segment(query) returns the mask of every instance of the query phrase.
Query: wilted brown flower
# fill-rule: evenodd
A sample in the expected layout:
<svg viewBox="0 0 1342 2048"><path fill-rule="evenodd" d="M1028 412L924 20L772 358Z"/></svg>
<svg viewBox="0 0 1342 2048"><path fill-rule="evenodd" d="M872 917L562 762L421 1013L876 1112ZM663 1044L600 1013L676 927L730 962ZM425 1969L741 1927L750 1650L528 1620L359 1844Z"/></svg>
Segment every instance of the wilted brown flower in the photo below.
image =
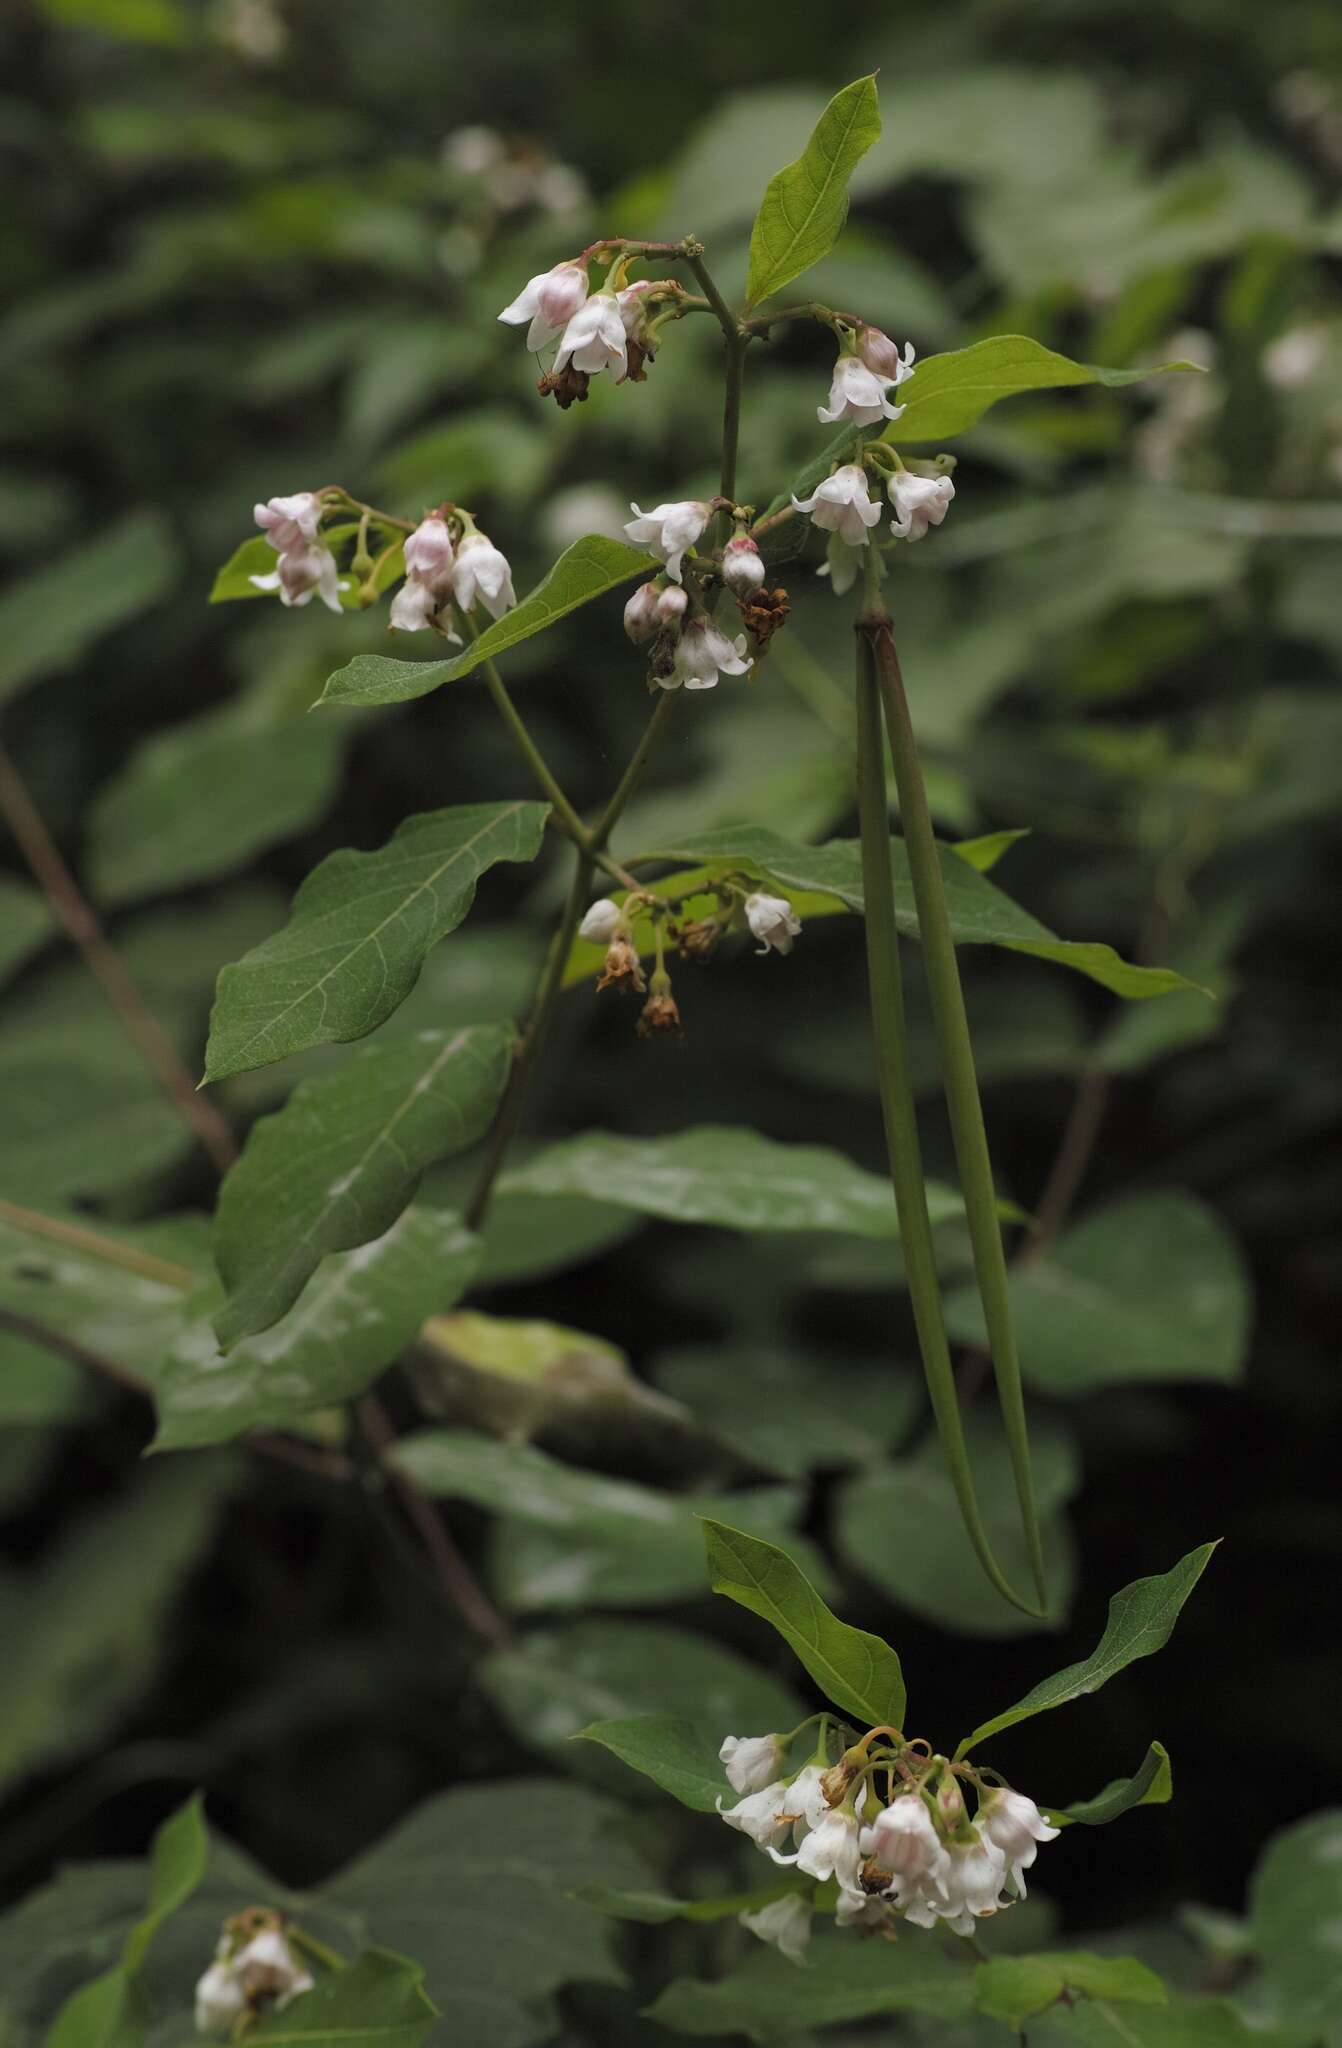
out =
<svg viewBox="0 0 1342 2048"><path fill-rule="evenodd" d="M755 645L762 650L766 648L774 632L783 624L791 609L786 590L780 586L771 590L763 587L738 599L738 608L743 622Z"/></svg>
<svg viewBox="0 0 1342 2048"><path fill-rule="evenodd" d="M561 409L566 410L575 402L586 402L590 379L588 374L567 363L563 369L545 373L538 382L537 389L542 397L553 396Z"/></svg>
<svg viewBox="0 0 1342 2048"><path fill-rule="evenodd" d="M654 992L648 999L638 1021L637 1029L639 1037L668 1034L678 1036L682 1035L683 1029L679 1010L674 998L669 992Z"/></svg>
<svg viewBox="0 0 1342 2048"><path fill-rule="evenodd" d="M606 953L602 974L597 983L597 992L612 988L643 994L646 986L637 951L627 936L619 934L612 941Z"/></svg>

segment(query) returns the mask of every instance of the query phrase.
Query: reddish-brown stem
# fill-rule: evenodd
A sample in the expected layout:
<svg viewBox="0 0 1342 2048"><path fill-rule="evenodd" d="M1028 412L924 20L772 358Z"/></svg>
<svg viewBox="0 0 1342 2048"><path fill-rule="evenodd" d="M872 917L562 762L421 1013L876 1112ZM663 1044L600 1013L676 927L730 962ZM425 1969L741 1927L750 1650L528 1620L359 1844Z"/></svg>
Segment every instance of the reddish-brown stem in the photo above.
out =
<svg viewBox="0 0 1342 2048"><path fill-rule="evenodd" d="M64 861L8 752L0 745L0 809L54 915L80 951L125 1030L163 1090L194 1133L220 1173L226 1172L238 1154L230 1128L214 1104L199 1094L174 1045L148 1007Z"/></svg>

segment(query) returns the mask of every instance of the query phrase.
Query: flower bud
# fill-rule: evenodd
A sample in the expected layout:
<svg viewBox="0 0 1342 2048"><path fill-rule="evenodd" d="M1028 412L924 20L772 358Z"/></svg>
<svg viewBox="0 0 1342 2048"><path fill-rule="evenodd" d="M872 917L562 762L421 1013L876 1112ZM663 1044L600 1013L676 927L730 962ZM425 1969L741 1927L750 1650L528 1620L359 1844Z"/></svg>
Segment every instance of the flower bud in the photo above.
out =
<svg viewBox="0 0 1342 2048"><path fill-rule="evenodd" d="M629 639L636 644L644 643L657 632L659 624L659 592L655 583L649 582L640 586L627 601L623 616L624 629Z"/></svg>
<svg viewBox="0 0 1342 2048"><path fill-rule="evenodd" d="M855 342L857 356L866 368L880 378L892 380L898 385L912 375L915 350L912 344L907 344L903 355L888 335L874 325L864 323L856 329Z"/></svg>
<svg viewBox="0 0 1342 2048"><path fill-rule="evenodd" d="M608 945L624 922L624 914L616 903L608 898L602 898L593 903L588 909L579 928L579 937L588 942Z"/></svg>
<svg viewBox="0 0 1342 2048"><path fill-rule="evenodd" d="M754 1738L725 1737L718 1754L732 1788L742 1795L765 1788L776 1779L782 1761L782 1750L777 1735L770 1734Z"/></svg>
<svg viewBox="0 0 1342 2048"><path fill-rule="evenodd" d="M887 488L889 499L896 510L891 529L897 538L913 541L923 538L930 526L942 524L955 493L954 484L949 474L928 478L907 470L896 470L890 478Z"/></svg>
<svg viewBox="0 0 1342 2048"><path fill-rule="evenodd" d="M738 595L745 595L760 587L765 580L765 569L757 544L747 535L737 535L726 544L722 560L723 581Z"/></svg>
<svg viewBox="0 0 1342 2048"><path fill-rule="evenodd" d="M657 603L657 616L663 624L674 624L682 618L688 608L688 598L684 589L677 584L669 584L660 593Z"/></svg>
<svg viewBox="0 0 1342 2048"><path fill-rule="evenodd" d="M958 1781L947 1769L943 1774L935 1796L938 1817L944 1833L950 1838L967 1822L967 1812Z"/></svg>

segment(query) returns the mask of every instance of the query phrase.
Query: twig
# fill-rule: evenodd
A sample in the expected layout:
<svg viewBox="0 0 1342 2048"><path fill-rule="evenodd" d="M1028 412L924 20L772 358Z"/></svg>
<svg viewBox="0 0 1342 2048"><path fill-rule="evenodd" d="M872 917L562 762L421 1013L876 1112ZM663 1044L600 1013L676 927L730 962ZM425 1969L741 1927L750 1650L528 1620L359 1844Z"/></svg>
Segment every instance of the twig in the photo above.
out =
<svg viewBox="0 0 1342 2048"><path fill-rule="evenodd" d="M510 1640L506 1621L495 1609L462 1556L435 1505L412 1478L389 1457L397 1441L393 1425L377 1395L369 1393L356 1404L359 1423L388 1484L420 1538L432 1564L442 1594L476 1633L498 1648Z"/></svg>
<svg viewBox="0 0 1342 2048"><path fill-rule="evenodd" d="M220 1173L226 1172L238 1154L229 1126L214 1104L198 1093L185 1065L105 935L96 916L67 867L8 752L0 744L0 809L53 913L81 953L127 1033L157 1081L192 1130Z"/></svg>
<svg viewBox="0 0 1342 2048"><path fill-rule="evenodd" d="M1057 1150L1035 1212L1035 1228L1020 1249L1014 1263L1018 1269L1027 1269L1039 1260L1049 1248L1067 1218L1091 1160L1109 1098L1111 1077L1100 1067L1087 1068L1079 1080Z"/></svg>

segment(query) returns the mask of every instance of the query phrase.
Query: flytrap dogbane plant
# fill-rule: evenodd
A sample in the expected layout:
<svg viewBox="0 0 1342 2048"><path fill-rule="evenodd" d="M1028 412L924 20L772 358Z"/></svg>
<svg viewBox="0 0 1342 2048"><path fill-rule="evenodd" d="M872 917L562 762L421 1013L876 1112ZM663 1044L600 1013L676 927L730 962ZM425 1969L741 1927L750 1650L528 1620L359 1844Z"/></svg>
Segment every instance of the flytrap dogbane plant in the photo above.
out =
<svg viewBox="0 0 1342 2048"><path fill-rule="evenodd" d="M1003 1598L1038 1617L1046 1602L1044 1563L998 1207L956 961L953 925L882 583L902 548L928 538L954 503L953 458L937 451L1002 395L1050 386L1126 383L1135 373L1094 370L1014 335L922 360L861 315L817 303L778 305L775 296L831 249L844 223L850 174L880 130L874 81L867 77L835 96L799 159L771 180L753 228L745 305L728 305L693 234L666 243L608 236L531 278L499 316L544 357L539 390L567 410L605 378L625 405L685 318L710 317L722 336L723 392L718 492L711 498L633 499L623 541L592 534L575 542L519 603L506 554L450 496L415 517L369 505L336 486L272 499L255 513L262 530L221 572L215 593L366 610L395 587L388 624L397 635L435 634L446 650L431 660L359 655L327 680L324 704L402 703L477 672L543 802L463 807L408 821L382 853L334 856L300 892L291 927L221 976L206 1078L236 1074L310 1045L359 1039L377 1028L411 989L426 951L467 914L479 874L496 859L533 859L546 825L572 845L570 889L525 1021L444 1034L432 1057L450 1117L423 1076L377 1137L363 1117L374 1079L401 1069L377 1052L333 1096L348 1132L349 1170L313 1183L312 1215L293 1249L250 1224L257 1181L283 1174L286 1150L311 1142L304 1096L258 1131L224 1189L219 1242L227 1299L215 1326L226 1346L269 1327L292 1303L322 1254L371 1242L397 1222L424 1167L484 1135L483 1160L460 1222L478 1234L521 1118L528 1078L566 983L594 973L598 990L637 994L642 1036L677 1036L683 1027L670 960L708 960L728 934L785 957L803 930L796 895L862 911L866 931L873 1045L906 1278L931 1405L963 1519L982 1568ZM664 873L670 854L616 858L611 841L679 702L717 687L767 689L769 649L793 604L772 567L813 526L823 537L829 590L856 596L859 871L840 847L759 849L770 836L747 826L686 876ZM951 1367L905 1040L885 762L888 744L975 1269L1033 1582L1028 1592L1011 1584L991 1546L978 1505ZM653 705L646 729L599 817L580 816L504 684L497 659L577 609L633 582L623 619ZM786 487L746 503L736 480L745 369L785 321L818 323L836 350L815 411L838 434ZM1142 995L1180 984L1118 964L1106 985ZM391 876L412 875L399 898Z"/></svg>

